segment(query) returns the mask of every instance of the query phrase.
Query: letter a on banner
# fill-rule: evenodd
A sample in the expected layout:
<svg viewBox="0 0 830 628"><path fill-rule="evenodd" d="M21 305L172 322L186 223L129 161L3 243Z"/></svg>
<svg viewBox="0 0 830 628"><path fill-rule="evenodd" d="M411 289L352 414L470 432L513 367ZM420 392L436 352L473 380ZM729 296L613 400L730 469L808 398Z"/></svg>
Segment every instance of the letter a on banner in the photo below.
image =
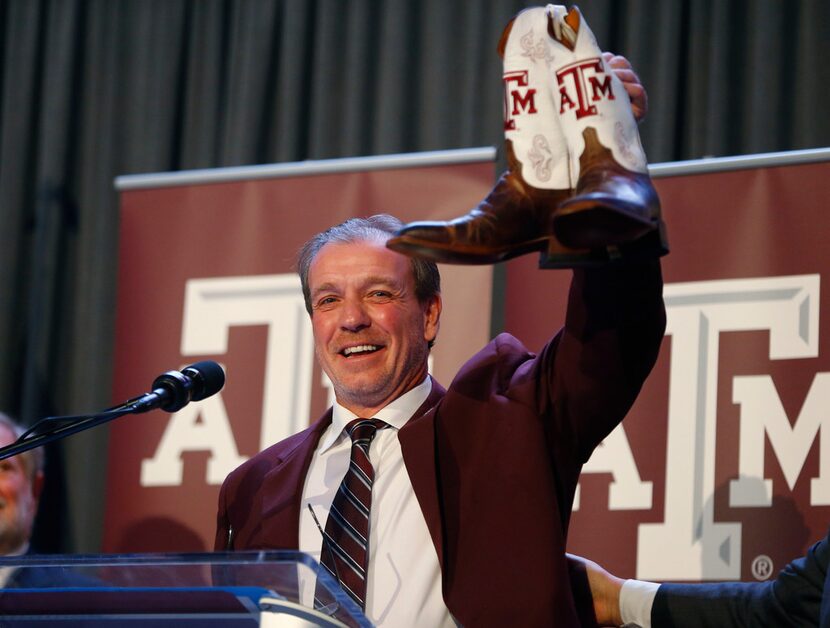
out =
<svg viewBox="0 0 830 628"><path fill-rule="evenodd" d="M187 281L183 322L182 355L220 355L228 352L228 333L232 326L266 325L268 329L264 377L265 381L260 438L260 450L303 428L307 424L312 375L313 341L298 276L292 274L227 278L197 279ZM202 406L202 424L197 421L198 406L189 412L187 407L170 420L154 456L142 462L142 486L181 484L181 454L185 451L211 451L205 482L218 485L230 471L245 460L238 452L232 429L220 395L215 395L213 405Z"/></svg>

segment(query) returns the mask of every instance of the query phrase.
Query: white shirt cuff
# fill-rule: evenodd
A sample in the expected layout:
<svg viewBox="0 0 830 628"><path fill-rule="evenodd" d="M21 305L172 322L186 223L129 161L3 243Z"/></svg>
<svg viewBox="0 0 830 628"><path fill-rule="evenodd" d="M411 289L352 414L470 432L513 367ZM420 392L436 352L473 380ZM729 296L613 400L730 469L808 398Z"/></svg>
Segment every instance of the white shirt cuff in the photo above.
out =
<svg viewBox="0 0 830 628"><path fill-rule="evenodd" d="M624 626L639 626L643 628L651 628L651 615L652 605L660 584L629 579L624 582L621 589L619 603L621 616Z"/></svg>

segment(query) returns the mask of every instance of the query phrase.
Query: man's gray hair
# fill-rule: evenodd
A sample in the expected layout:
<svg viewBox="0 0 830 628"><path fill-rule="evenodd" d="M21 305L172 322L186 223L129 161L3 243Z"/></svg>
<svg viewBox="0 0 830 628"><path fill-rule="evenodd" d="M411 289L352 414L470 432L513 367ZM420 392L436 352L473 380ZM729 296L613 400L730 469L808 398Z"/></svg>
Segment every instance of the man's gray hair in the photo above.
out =
<svg viewBox="0 0 830 628"><path fill-rule="evenodd" d="M29 481L33 482L38 472L42 472L44 467L44 453L42 447L37 447L16 455L24 464ZM24 433L28 429L23 426L4 413L0 411L0 425L4 426L15 435L15 439L19 439Z"/></svg>
<svg viewBox="0 0 830 628"><path fill-rule="evenodd" d="M300 250L297 260L297 269L300 277L305 304L308 314L312 313L308 275L311 264L318 253L328 243L346 243L377 240L386 241L405 225L397 218L387 214L379 214L364 218L351 218L316 235L306 242ZM416 258L410 258L415 282L415 295L420 303L424 303L433 296L440 294L440 276L437 265L432 261Z"/></svg>

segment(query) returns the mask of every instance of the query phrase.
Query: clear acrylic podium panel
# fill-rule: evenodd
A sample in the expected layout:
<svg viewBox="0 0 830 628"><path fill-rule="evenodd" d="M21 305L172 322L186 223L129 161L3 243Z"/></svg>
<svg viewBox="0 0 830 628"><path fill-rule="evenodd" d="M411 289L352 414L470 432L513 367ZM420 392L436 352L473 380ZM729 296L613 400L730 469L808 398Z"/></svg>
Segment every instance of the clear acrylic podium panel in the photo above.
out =
<svg viewBox="0 0 830 628"><path fill-rule="evenodd" d="M264 627L349 626L372 627L357 605L342 591L337 582L308 555L298 552L262 551L186 554L161 554L25 556L0 558L0 571L9 573L6 587L0 590L0 623L1 627L89 626L97 628L165 627ZM317 582L324 592L317 589L323 606L315 610L313 598Z"/></svg>

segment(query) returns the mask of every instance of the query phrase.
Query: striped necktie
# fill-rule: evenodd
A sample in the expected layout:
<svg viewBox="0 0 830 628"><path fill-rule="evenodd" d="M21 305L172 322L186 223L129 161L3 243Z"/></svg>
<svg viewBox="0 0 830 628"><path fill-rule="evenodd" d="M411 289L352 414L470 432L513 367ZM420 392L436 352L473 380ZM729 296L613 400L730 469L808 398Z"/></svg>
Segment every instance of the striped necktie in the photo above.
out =
<svg viewBox="0 0 830 628"><path fill-rule="evenodd" d="M387 426L385 422L375 419L359 419L352 420L345 428L352 441L350 465L333 500L326 524L320 563L338 580L342 587L355 601L361 609L365 609L369 538L369 522L374 472L369 456L369 448L377 430Z"/></svg>

